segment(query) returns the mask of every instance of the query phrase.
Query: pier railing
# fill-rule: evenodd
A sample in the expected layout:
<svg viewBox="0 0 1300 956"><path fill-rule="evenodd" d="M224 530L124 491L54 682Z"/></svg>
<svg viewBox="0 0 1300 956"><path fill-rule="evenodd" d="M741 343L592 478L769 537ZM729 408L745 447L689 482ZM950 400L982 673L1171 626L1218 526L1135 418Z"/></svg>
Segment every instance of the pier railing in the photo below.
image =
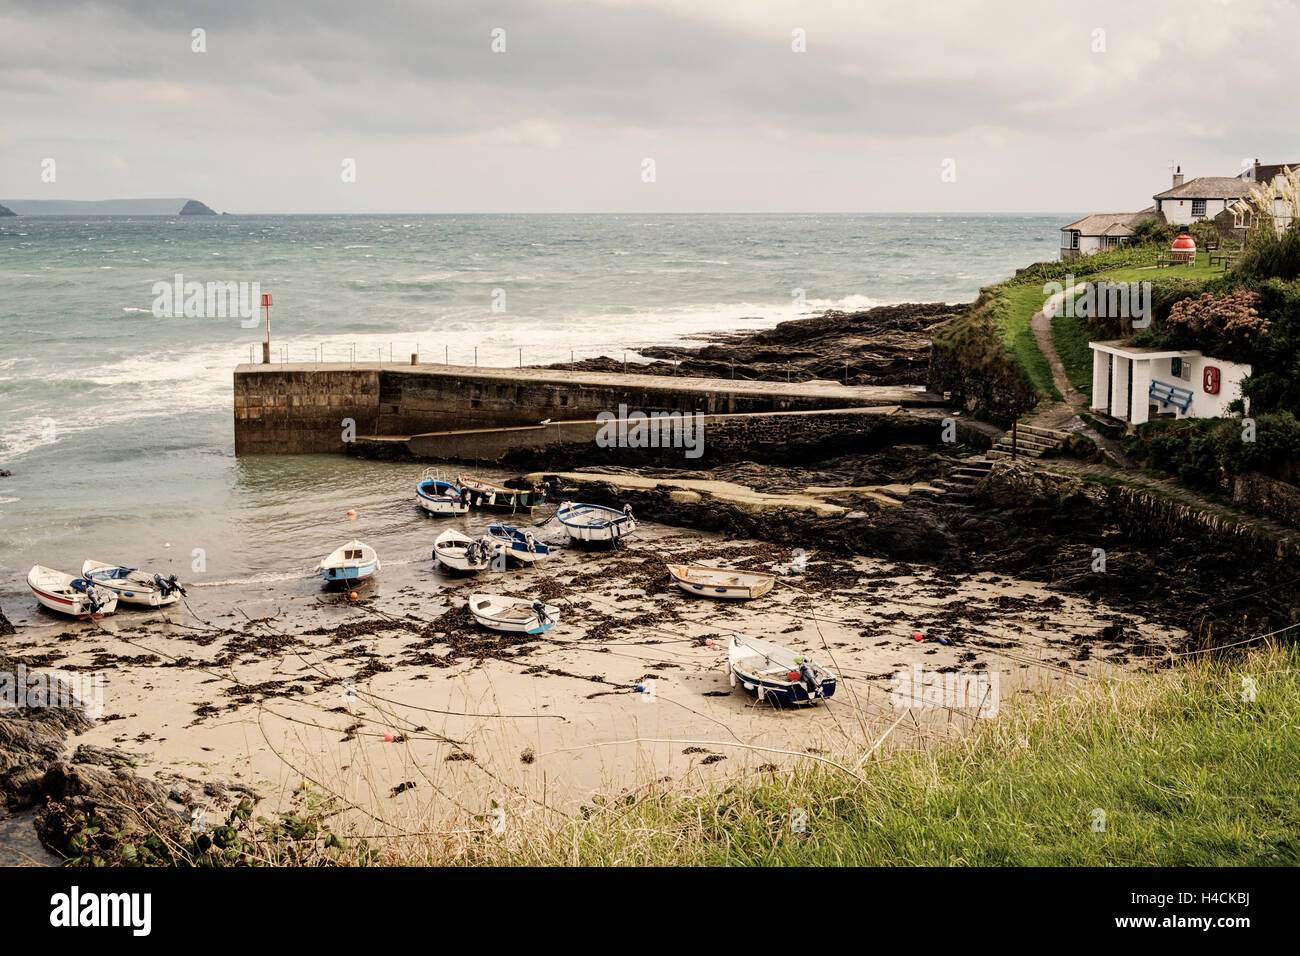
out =
<svg viewBox="0 0 1300 956"><path fill-rule="evenodd" d="M588 344L580 348L560 348L542 343L501 347L443 343L423 352L419 341L376 346L372 343L320 343L315 346L298 342L273 345L270 352L271 364L355 364L376 362L393 364L446 365L492 368L555 366L577 366L584 361L608 359L620 364L626 371L651 362L667 362L673 364L673 374L679 374L680 362L688 357L684 345L680 357L648 356L623 344ZM262 344L249 345L248 364L262 364ZM640 346L673 353L672 345ZM734 379L736 363L732 361L730 371ZM788 365L788 379L794 367Z"/></svg>

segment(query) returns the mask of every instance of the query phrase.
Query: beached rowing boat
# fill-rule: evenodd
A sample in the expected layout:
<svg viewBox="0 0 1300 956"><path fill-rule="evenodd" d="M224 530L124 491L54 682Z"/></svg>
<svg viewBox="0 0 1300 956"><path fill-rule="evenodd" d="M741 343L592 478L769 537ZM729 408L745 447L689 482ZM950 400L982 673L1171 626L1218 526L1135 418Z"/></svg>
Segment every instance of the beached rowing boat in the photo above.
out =
<svg viewBox="0 0 1300 956"><path fill-rule="evenodd" d="M82 575L96 585L117 594L120 602L153 607L167 606L175 603L186 593L174 573L166 579L160 574L143 571L133 568L102 563L87 559L83 564Z"/></svg>
<svg viewBox="0 0 1300 956"><path fill-rule="evenodd" d="M318 570L327 585L341 585L360 582L370 578L382 568L375 549L359 540L353 540L333 552L319 564Z"/></svg>
<svg viewBox="0 0 1300 956"><path fill-rule="evenodd" d="M546 493L544 488L527 484L520 479L514 480L525 487L516 488L496 484L468 476L462 475L457 477L456 483L472 505L477 508L514 513L520 511L531 509L545 502Z"/></svg>
<svg viewBox="0 0 1300 956"><path fill-rule="evenodd" d="M34 565L29 572L28 585L39 602L51 610L81 619L95 619L114 612L118 602L118 594L101 588L85 578L75 578L68 574L44 566Z"/></svg>
<svg viewBox="0 0 1300 956"><path fill-rule="evenodd" d="M468 606L475 619L484 626L497 631L517 633L536 634L542 633L553 627L559 621L559 608L530 599L478 593L469 597Z"/></svg>
<svg viewBox="0 0 1300 956"><path fill-rule="evenodd" d="M488 535L497 546L509 557L526 564L531 564L544 560L552 553L547 545L537 541L531 531L518 529L504 524L492 524L488 530Z"/></svg>
<svg viewBox="0 0 1300 956"><path fill-rule="evenodd" d="M610 541L619 539L635 530L636 524L630 505L625 505L622 511L606 506L582 503L564 502L559 507L556 517L566 529L571 538L578 540Z"/></svg>
<svg viewBox="0 0 1300 956"><path fill-rule="evenodd" d="M468 572L476 572L488 568L498 547L489 539L477 541L454 529L448 529L437 537L432 554L433 559L449 569Z"/></svg>
<svg viewBox="0 0 1300 956"><path fill-rule="evenodd" d="M775 578L772 574L699 566L670 565L668 570L675 583L689 594L723 599L746 600L760 597L772 591Z"/></svg>
<svg viewBox="0 0 1300 956"><path fill-rule="evenodd" d="M773 643L755 638L734 634L731 639L728 655L730 680L733 688L739 683L748 691L755 694L759 700L770 699L783 703L805 704L832 697L837 685L837 678L833 673L802 655Z"/></svg>
<svg viewBox="0 0 1300 956"><path fill-rule="evenodd" d="M456 485L426 472L421 481L417 484L416 493L417 502L423 510L432 514L445 515L459 515L467 513L470 508L469 500Z"/></svg>

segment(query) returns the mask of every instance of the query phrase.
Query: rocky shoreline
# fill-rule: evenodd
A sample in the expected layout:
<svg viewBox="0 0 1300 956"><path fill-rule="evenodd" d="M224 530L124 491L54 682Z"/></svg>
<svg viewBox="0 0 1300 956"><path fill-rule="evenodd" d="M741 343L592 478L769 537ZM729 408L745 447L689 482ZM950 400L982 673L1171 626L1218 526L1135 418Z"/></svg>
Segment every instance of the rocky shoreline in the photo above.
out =
<svg viewBox="0 0 1300 956"><path fill-rule="evenodd" d="M822 380L851 385L908 385L926 381L931 352L931 330L965 313L967 306L941 303L908 303L849 313L833 310L814 316L789 320L759 332L710 334L706 345L696 348L679 346L641 348L639 353L654 360L637 366L637 373L714 378L802 382ZM604 357L573 363L559 363L547 367L591 371L619 372L625 368L620 361Z"/></svg>

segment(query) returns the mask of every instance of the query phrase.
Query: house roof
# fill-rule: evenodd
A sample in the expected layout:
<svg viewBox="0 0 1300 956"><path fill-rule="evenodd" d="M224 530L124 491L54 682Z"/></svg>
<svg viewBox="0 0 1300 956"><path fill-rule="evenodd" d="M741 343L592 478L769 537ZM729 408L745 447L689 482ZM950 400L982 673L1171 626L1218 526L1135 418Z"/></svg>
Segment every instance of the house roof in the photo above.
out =
<svg viewBox="0 0 1300 956"><path fill-rule="evenodd" d="M1169 199L1233 199L1247 196L1253 184L1238 177L1199 177L1160 193L1155 194L1153 198L1158 200Z"/></svg>
<svg viewBox="0 0 1300 956"><path fill-rule="evenodd" d="M1270 183L1287 168L1300 172L1300 162L1293 163L1262 165L1257 164L1251 169L1246 170L1237 177L1246 181L1245 176L1253 173L1253 180L1257 183Z"/></svg>
<svg viewBox="0 0 1300 956"><path fill-rule="evenodd" d="M1193 358L1203 355L1199 350L1175 350L1147 347L1138 347L1126 344L1126 340L1091 341L1088 344L1090 349L1132 359L1143 360L1153 360L1169 358Z"/></svg>
<svg viewBox="0 0 1300 956"><path fill-rule="evenodd" d="M1134 213L1119 213L1093 214L1062 227L1062 231L1078 230L1081 235L1092 236L1113 235L1111 236L1133 235L1133 227L1146 218L1163 218L1154 212L1154 206Z"/></svg>

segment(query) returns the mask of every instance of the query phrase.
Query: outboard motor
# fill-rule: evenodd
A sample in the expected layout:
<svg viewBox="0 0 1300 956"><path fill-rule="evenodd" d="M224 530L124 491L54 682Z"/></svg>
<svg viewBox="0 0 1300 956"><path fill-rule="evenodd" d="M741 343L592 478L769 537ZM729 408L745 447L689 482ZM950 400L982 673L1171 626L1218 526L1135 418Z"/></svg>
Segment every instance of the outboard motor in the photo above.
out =
<svg viewBox="0 0 1300 956"><path fill-rule="evenodd" d="M92 584L87 583L84 593L87 599L90 611L93 615L99 613L105 602L102 598L100 590Z"/></svg>
<svg viewBox="0 0 1300 956"><path fill-rule="evenodd" d="M536 553L536 545L534 537L531 531L525 531L524 535L526 550L531 553Z"/></svg>
<svg viewBox="0 0 1300 956"><path fill-rule="evenodd" d="M179 583L176 574L171 575L166 580L159 574L154 574L154 582L163 598L169 597L174 592L178 592L183 596L187 596L187 592Z"/></svg>
<svg viewBox="0 0 1300 956"><path fill-rule="evenodd" d="M469 564L473 565L478 563L478 550L479 546L477 541L471 541L466 546L466 559Z"/></svg>
<svg viewBox="0 0 1300 956"><path fill-rule="evenodd" d="M623 512L625 516L630 519L633 517L633 512L630 504L625 504L623 508Z"/></svg>
<svg viewBox="0 0 1300 956"><path fill-rule="evenodd" d="M538 601L534 601L532 606L538 618L540 624L544 624L549 622L549 616L546 611L544 604Z"/></svg>
<svg viewBox="0 0 1300 956"><path fill-rule="evenodd" d="M821 683L814 672L811 665L806 662L800 665L799 673L802 675L802 682L808 693L809 698L820 696L821 690Z"/></svg>

